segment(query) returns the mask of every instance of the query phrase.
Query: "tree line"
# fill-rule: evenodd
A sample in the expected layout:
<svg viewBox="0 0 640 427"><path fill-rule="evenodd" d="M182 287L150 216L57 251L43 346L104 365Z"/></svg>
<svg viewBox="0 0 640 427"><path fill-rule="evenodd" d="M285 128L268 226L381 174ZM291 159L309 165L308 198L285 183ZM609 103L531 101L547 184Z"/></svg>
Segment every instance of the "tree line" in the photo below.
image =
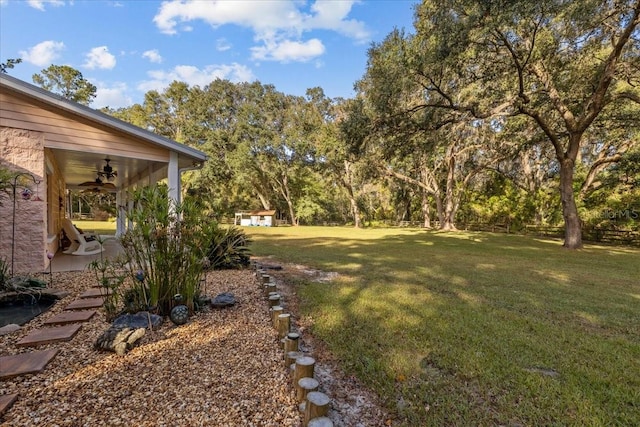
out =
<svg viewBox="0 0 640 427"><path fill-rule="evenodd" d="M205 200L213 216L231 216L239 209L276 209L293 224L350 223L357 227L382 221L419 221L423 226L451 230L470 222L503 224L515 230L527 224L564 226L566 248L579 248L582 244L581 230L585 227L638 227L640 217L640 0L567 2L559 0L424 1L415 7L413 32L397 29L369 48L367 67L361 79L355 83L357 94L353 99L328 98L320 87L310 88L304 97L281 94L273 85L216 80L201 88L176 81L162 91L147 91L143 103L105 111L121 119L206 152L210 158L202 170L189 173L186 192ZM44 72L35 83L52 82L47 89L55 90L56 80ZM92 100L90 86L82 84L80 102Z"/></svg>

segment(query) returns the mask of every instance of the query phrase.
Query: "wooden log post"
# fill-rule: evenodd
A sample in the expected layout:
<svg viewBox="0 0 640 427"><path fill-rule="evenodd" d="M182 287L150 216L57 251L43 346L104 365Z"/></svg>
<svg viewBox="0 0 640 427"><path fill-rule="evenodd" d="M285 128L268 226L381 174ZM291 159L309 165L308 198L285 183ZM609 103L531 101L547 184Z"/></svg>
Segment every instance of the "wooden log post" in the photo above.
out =
<svg viewBox="0 0 640 427"><path fill-rule="evenodd" d="M263 285L264 295L267 296L268 296L270 292L276 292L276 284L274 283L268 283Z"/></svg>
<svg viewBox="0 0 640 427"><path fill-rule="evenodd" d="M295 362L299 357L303 357L303 353L302 353L298 351L290 351L292 352L285 353L285 368L291 368L289 367L294 366Z"/></svg>
<svg viewBox="0 0 640 427"><path fill-rule="evenodd" d="M297 392L298 385L298 381L302 378L308 377L309 378L314 378L314 373L315 359L311 357L307 356L298 357L295 361L295 365L293 375L293 379L292 383Z"/></svg>
<svg viewBox="0 0 640 427"><path fill-rule="evenodd" d="M269 301L269 305L271 308L276 306L280 306L280 304L281 296L278 294L272 294L268 299Z"/></svg>
<svg viewBox="0 0 640 427"><path fill-rule="evenodd" d="M284 350L285 354L291 351L298 351L299 349L299 334L294 332L291 332L286 335L284 343Z"/></svg>
<svg viewBox="0 0 640 427"><path fill-rule="evenodd" d="M287 335L290 331L290 314L279 314L278 317L277 327L279 339L282 339L287 336Z"/></svg>
<svg viewBox="0 0 640 427"><path fill-rule="evenodd" d="M310 392L315 391L319 388L319 383L316 379L307 377L303 377L298 381L298 385L296 388L296 397L299 403L305 401L306 395Z"/></svg>
<svg viewBox="0 0 640 427"><path fill-rule="evenodd" d="M267 274L262 274L262 282L266 284L271 282L271 277Z"/></svg>
<svg viewBox="0 0 640 427"><path fill-rule="evenodd" d="M305 408L303 420L303 426L308 427L310 420L321 417L325 417L328 413L330 401L329 397L325 394L317 391L312 391L307 394L305 404Z"/></svg>
<svg viewBox="0 0 640 427"><path fill-rule="evenodd" d="M278 315L282 314L283 310L282 306L277 305L270 308L272 324L275 330L276 329L277 331L277 327Z"/></svg>
<svg viewBox="0 0 640 427"><path fill-rule="evenodd" d="M307 427L332 427L334 426L333 422L330 418L326 417L319 417L309 420Z"/></svg>

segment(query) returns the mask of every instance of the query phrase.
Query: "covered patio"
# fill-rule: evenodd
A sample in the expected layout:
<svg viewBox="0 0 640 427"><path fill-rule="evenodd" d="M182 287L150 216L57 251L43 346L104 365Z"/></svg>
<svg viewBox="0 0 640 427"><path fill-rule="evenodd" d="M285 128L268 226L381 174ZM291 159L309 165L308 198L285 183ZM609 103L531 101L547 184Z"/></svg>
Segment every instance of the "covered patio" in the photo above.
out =
<svg viewBox="0 0 640 427"><path fill-rule="evenodd" d="M26 191L20 190L15 198L3 196L0 206L0 254L11 254L10 262L16 273L49 271L47 253L56 254L62 246L62 221L70 216L71 208L69 195L71 190L84 190L115 193L117 209L116 236L120 235L128 228L125 212L133 206L127 195L130 190L162 181L167 183L171 199L179 202L181 198L181 176L184 171L200 168L207 157L203 152L158 135L4 74L0 74L0 165L21 175ZM74 256L78 261L58 253L51 268L61 268L65 265L87 264L94 255Z"/></svg>

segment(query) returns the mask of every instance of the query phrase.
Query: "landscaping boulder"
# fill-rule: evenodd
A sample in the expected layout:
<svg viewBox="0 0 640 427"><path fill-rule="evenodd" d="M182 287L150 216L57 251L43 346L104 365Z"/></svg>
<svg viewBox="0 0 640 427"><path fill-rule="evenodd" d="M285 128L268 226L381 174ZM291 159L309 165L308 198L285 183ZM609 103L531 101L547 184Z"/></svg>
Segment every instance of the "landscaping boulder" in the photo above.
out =
<svg viewBox="0 0 640 427"><path fill-rule="evenodd" d="M144 336L146 331L145 328L139 328L135 329L114 327L112 326L101 335L96 341L94 345L95 348L101 350L114 351L119 355L123 355L134 346L137 341Z"/></svg>
<svg viewBox="0 0 640 427"><path fill-rule="evenodd" d="M8 325L1 327L0 328L0 336L5 335L12 333L21 329L20 325L16 324L8 324Z"/></svg>
<svg viewBox="0 0 640 427"><path fill-rule="evenodd" d="M232 306L236 304L236 300L234 294L229 292L225 292L217 295L211 302L211 307L216 308L223 308Z"/></svg>
<svg viewBox="0 0 640 427"><path fill-rule="evenodd" d="M149 328L149 321L153 330L157 329L162 324L163 320L162 316L151 314L145 311L143 311L133 314L124 314L117 317L112 323L112 327L125 328L125 327L134 329L139 328Z"/></svg>

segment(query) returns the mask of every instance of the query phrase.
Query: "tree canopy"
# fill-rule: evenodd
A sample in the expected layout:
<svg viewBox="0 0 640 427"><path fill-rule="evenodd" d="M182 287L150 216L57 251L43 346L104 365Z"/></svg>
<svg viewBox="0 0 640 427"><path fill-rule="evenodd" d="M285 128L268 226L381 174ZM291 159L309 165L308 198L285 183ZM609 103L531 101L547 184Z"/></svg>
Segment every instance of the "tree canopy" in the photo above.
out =
<svg viewBox="0 0 640 427"><path fill-rule="evenodd" d="M89 105L96 95L97 87L84 78L81 72L67 65L52 65L38 73L32 76L33 82L44 89L58 94L64 98L77 102L84 105Z"/></svg>
<svg viewBox="0 0 640 427"><path fill-rule="evenodd" d="M201 170L188 173L187 193L198 196L216 217L230 217L238 209L275 209L293 224L350 223L357 227L369 224L406 222L449 230L481 223L499 224L512 231L528 226L563 226L566 248L580 248L585 227L638 227L640 207L638 155L640 148L640 0L567 2L560 0L542 0L534 3L523 0L426 0L416 6L413 32L398 28L369 48L367 68L355 86L358 96L349 100L328 98L320 87L309 89L304 97L283 94L271 85L214 80L202 88L175 81L162 91L148 91L143 103L107 112L144 128L205 151L210 159ZM38 77L42 86L88 102L96 88L70 67L51 66Z"/></svg>

